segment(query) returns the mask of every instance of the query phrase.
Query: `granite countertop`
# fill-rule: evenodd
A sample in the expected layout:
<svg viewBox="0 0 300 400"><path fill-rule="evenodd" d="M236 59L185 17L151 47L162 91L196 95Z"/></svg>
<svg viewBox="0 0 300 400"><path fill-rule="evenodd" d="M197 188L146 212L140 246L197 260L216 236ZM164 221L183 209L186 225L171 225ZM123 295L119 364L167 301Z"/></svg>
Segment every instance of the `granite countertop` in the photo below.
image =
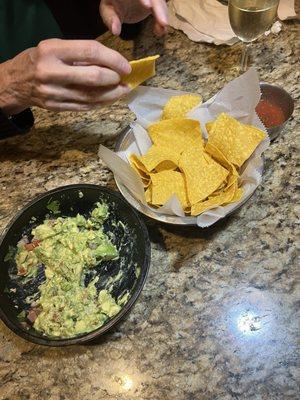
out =
<svg viewBox="0 0 300 400"><path fill-rule="evenodd" d="M296 228L297 224L296 168L299 102L283 134L267 150L263 183L244 207L227 219L208 229L172 227L146 220L152 244L152 258L150 274L141 296L131 314L112 332L96 343L63 349L42 347L22 340L0 323L0 399L64 400L232 400L282 400L299 398L299 356L297 352L299 282L297 274ZM36 126L28 135L0 142L0 229L4 228L15 212L36 195L61 185L83 182L115 186L111 173L96 156L100 143L112 148L119 131L134 118L125 105L121 103L89 113L55 113L35 109ZM106 34L102 39L104 43L117 49L130 58L159 53L158 74L147 84L201 93L206 100L236 76L241 49L239 44L231 47L192 43L180 32L171 30L164 40L155 39L147 27L135 42L123 42ZM261 38L253 46L252 55L262 80L283 86L295 99L299 98L299 50L296 46L296 36L299 32L296 22L286 22L279 34Z"/></svg>

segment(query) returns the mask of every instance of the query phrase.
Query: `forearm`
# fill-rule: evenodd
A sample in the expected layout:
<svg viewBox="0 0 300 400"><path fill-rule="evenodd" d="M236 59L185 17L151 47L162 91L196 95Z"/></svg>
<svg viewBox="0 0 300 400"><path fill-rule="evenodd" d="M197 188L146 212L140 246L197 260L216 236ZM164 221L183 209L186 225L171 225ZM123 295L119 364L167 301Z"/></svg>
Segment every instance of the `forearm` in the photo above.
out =
<svg viewBox="0 0 300 400"><path fill-rule="evenodd" d="M31 89L26 85L25 80L26 76L31 72L29 71L24 71L22 67L22 62L15 63L15 59L12 59L0 64L0 107L5 114L9 115L13 115L19 113L30 106L31 106L29 99L28 92ZM22 57L26 57L25 53ZM27 94L25 96L24 90Z"/></svg>

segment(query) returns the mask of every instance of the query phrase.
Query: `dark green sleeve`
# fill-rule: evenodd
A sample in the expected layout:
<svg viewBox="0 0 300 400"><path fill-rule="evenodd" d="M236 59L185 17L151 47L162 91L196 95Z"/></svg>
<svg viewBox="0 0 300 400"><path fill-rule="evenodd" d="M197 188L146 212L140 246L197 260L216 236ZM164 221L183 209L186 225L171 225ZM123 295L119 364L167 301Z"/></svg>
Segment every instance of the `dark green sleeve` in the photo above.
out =
<svg viewBox="0 0 300 400"><path fill-rule="evenodd" d="M0 0L0 62L6 61L27 48L35 46L42 40L50 38L61 38L62 34L58 25L47 5L41 0Z"/></svg>

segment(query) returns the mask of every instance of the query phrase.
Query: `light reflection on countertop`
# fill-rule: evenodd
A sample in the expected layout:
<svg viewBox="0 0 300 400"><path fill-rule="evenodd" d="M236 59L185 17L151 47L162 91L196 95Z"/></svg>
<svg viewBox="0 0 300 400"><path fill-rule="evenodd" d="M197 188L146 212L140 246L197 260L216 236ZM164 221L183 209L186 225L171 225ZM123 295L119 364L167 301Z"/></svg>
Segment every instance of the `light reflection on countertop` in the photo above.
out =
<svg viewBox="0 0 300 400"><path fill-rule="evenodd" d="M121 384L123 389L127 391L132 389L134 388L134 384L133 379L126 375L121 378Z"/></svg>
<svg viewBox="0 0 300 400"><path fill-rule="evenodd" d="M136 384L133 379L133 377L131 377L126 374L122 374L118 375L114 375L112 378L112 382L113 380L117 385L117 391L120 392L125 392L132 391L136 389Z"/></svg>
<svg viewBox="0 0 300 400"><path fill-rule="evenodd" d="M238 330L239 331L244 335L253 335L258 333L257 331L261 331L260 333L263 333L262 332L265 328L262 323L262 318L266 317L261 317L257 316L252 312L247 310L239 315L236 320L236 326Z"/></svg>
<svg viewBox="0 0 300 400"><path fill-rule="evenodd" d="M251 293L242 294L239 298L239 292L234 294L234 298L238 297L238 301L234 303L227 312L229 323L229 328L233 335L239 340L250 340L261 341L272 337L275 333L276 323L273 316L276 312L274 309L275 303L271 303L266 294L252 289Z"/></svg>

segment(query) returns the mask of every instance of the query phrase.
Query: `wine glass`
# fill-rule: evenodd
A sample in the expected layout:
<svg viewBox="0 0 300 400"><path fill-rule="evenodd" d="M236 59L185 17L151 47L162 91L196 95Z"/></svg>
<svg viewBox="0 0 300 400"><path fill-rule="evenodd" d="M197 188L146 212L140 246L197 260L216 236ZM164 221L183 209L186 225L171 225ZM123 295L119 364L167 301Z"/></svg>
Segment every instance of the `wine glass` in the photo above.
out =
<svg viewBox="0 0 300 400"><path fill-rule="evenodd" d="M230 23L232 29L238 38L244 43L241 61L241 69L244 73L248 68L249 49L250 43L257 39L262 34L271 26L276 15L279 2L279 0L229 0L229 7L228 5Z"/></svg>

